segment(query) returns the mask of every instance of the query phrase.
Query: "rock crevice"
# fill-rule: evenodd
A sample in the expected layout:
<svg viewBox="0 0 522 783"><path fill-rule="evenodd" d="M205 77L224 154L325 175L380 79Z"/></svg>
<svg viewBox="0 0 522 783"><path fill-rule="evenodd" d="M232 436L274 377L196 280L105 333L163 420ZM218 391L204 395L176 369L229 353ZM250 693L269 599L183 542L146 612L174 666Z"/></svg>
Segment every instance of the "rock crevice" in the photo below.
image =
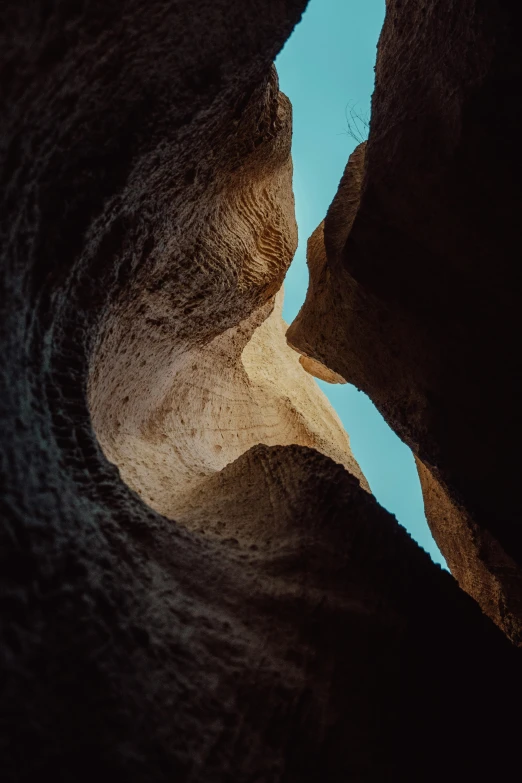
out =
<svg viewBox="0 0 522 783"><path fill-rule="evenodd" d="M519 433L520 353L518 345L520 284L519 276L522 162L519 141L522 119L519 85L521 66L519 41L520 9L513 3L389 2L379 45L370 132L364 156L362 146L352 155L322 228L318 228L309 243L310 289L304 306L288 333L288 341L300 352L316 360L367 393L395 432L411 447L418 460L428 520L437 543L458 581L518 645L522 639L522 539L519 519L517 442Z"/></svg>
<svg viewBox="0 0 522 783"><path fill-rule="evenodd" d="M511 708L520 700L519 653L450 576L436 566L363 486L342 431L285 343L277 295L295 244L289 156L289 105L279 93L271 63L300 17L305 0L195 0L189 4L162 0L76 4L5 0L0 9L1 124L0 145L1 328L0 705L0 769L8 783L31 783L35 780L217 783L389 781L436 783L450 774L457 779L508 779L517 761L518 729ZM380 48L374 118L379 104L396 108L411 74L394 62L401 51L428 74L422 55L442 19L442 3L390 2L387 28ZM401 348L394 320L381 318L374 363L358 356L369 383L379 369L382 400L387 396L390 364L379 366L391 339ZM368 197L380 202L384 192L364 184L361 202L339 262L378 234L362 235ZM237 411L280 433L267 444L230 418L224 408L233 387ZM426 464L434 443L446 454L440 430L411 429ZM377 141L369 140L365 183L379 158ZM390 93L378 85L391 73L399 81ZM407 30L417 30L417 47L403 46ZM132 438L150 448L140 464ZM418 366L440 366L441 349ZM457 5L473 25L473 2ZM458 75L461 51L448 67ZM333 370L347 379L348 369L340 362ZM441 457L448 485L453 474ZM208 433L212 417L221 431ZM259 374L261 355L270 368ZM408 414L396 426L407 430Z"/></svg>

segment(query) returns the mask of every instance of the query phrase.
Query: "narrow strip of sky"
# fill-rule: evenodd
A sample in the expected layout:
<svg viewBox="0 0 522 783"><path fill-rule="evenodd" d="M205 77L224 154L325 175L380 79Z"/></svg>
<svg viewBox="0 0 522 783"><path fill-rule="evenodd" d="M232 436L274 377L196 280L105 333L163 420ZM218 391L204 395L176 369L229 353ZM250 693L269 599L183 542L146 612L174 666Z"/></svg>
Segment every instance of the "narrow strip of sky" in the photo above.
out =
<svg viewBox="0 0 522 783"><path fill-rule="evenodd" d="M377 41L384 20L385 0L311 0L302 19L276 61L281 90L291 99L293 107L293 133L294 187L299 235L299 247L285 282L284 318L290 322L295 317L305 297L308 281L306 262L306 240L324 218L335 193L348 158L357 143L347 133L346 108L355 105L362 114L369 113L373 88ZM396 516L413 537L438 563L445 565L426 522L419 480L411 452L390 429L366 395L349 385L333 386L320 382L350 436L352 449L378 501Z"/></svg>

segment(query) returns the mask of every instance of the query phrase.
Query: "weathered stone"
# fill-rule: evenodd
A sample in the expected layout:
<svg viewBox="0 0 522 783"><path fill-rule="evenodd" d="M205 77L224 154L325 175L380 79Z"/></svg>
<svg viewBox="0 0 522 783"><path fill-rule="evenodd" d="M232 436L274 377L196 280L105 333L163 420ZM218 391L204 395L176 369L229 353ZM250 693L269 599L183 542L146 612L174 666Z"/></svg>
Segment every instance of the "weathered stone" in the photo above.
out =
<svg viewBox="0 0 522 783"><path fill-rule="evenodd" d="M386 19L379 45L370 134L364 163L361 148L353 155L325 222L324 244L317 235L310 245L311 286L305 307L288 333L291 344L368 393L393 429L411 446L419 461L428 520L441 550L459 581L517 644L522 641L522 544L518 491L521 378L519 339L521 186L522 176L520 87L522 67L519 33L522 20L520 4L509 2L388 0Z"/></svg>
<svg viewBox="0 0 522 783"><path fill-rule="evenodd" d="M73 4L6 0L0 10L2 80L0 205L2 262L0 408L2 486L0 540L1 630L0 765L3 780L27 783L34 780L219 781L438 781L443 777L507 779L519 736L508 707L519 700L519 655L448 574L437 568L345 467L306 445L256 446L191 490L191 498L175 521L152 511L122 480L97 443L88 406L88 383L95 425L107 404L111 425L99 424L100 438L119 438L109 395L121 404L121 431L129 423L124 409L159 410L172 377L161 377L181 345L202 352L271 305L285 268L272 260L273 232L258 234L259 222L239 221L236 201L256 182L253 210L262 199L259 172L269 173L267 195L284 225L275 245L286 259L294 240L289 195L287 109L270 64L298 19L304 3L274 0L176 3L159 0ZM325 452L333 455L339 434L334 420ZM249 342L250 359L275 344ZM152 437L161 440L161 427L146 417ZM338 443L340 461L349 462L344 439ZM287 184L274 192L278 169ZM242 259L263 259L263 264L242 266ZM275 318L260 329L283 328ZM117 386L118 373L125 378L126 393Z"/></svg>
<svg viewBox="0 0 522 783"><path fill-rule="evenodd" d="M283 290L274 298L272 291L280 287L297 245L290 157L291 122L288 99L277 94L279 126L268 151L250 163L246 172L216 172L221 188L218 198L210 187L193 207L188 249L175 235L167 248L153 254L144 276L124 287L106 314L91 362L89 400L94 429L106 456L119 467L123 479L154 509L174 519L187 511L207 479L256 444L277 445L297 444L314 447L343 465L367 487L339 419L316 384L303 370L298 357L286 344L282 311ZM179 285L183 263L197 245L200 274L213 282L202 284L195 271L187 285ZM186 323L195 313L192 329L187 332ZM229 279L227 289L222 281L226 273Z"/></svg>

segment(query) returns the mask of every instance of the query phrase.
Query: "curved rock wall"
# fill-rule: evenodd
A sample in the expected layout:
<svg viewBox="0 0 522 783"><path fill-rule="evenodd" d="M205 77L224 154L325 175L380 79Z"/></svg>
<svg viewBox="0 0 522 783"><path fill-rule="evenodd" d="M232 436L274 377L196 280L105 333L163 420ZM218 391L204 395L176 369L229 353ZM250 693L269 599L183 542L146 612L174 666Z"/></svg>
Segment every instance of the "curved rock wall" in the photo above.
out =
<svg viewBox="0 0 522 783"><path fill-rule="evenodd" d="M215 162L212 185L187 206L175 233L154 247L136 275L122 289L106 313L91 361L89 399L93 426L106 456L119 467L123 479L154 509L172 518L191 507L191 498L211 476L256 444L277 445L299 444L314 447L347 467L367 485L350 451L348 439L336 415L315 383L303 371L295 353L286 345L282 317L282 292L274 299L297 246L290 153L291 109L288 100L278 90L274 71L265 96L258 95L258 107L251 109L252 117L263 111L272 119L270 135L245 158L231 167L227 157ZM237 146L246 145L245 135L255 136L257 126L245 119L231 128Z"/></svg>
<svg viewBox="0 0 522 783"><path fill-rule="evenodd" d="M285 355L278 312L266 320L295 240L289 189L287 114L270 65L305 5L289 0L167 2L162 0L76 4L8 1L1 5L1 335L0 712L0 759L3 779L19 783L47 777L57 780L208 781L438 781L444 776L507 779L516 757L518 728L509 711L518 698L519 654L447 574L437 568L346 469L318 450L328 432L326 453L351 466L346 440L321 401L300 391L281 401L272 388L275 374L290 383L286 360L259 377L256 354ZM198 352L199 366L215 367L220 344L223 362L213 390L229 365L241 368L226 334L258 316L263 324L240 354L251 389L267 384L279 424L291 411L288 441L298 431L314 445L258 445L192 487L190 501L174 520L153 511L124 483L97 443L93 421L106 450L123 448L124 427L146 424L157 455L161 455L163 402L178 403L172 382L184 350ZM192 436L176 424L169 431L172 447ZM316 412L298 427L294 414L305 404ZM248 218L268 204L276 222ZM194 465L199 447L195 437L188 452ZM253 191L249 210L236 206ZM177 489L188 479L182 470L176 477ZM186 403L199 405L200 388ZM201 427L205 460L211 454ZM262 340L263 329L280 337Z"/></svg>

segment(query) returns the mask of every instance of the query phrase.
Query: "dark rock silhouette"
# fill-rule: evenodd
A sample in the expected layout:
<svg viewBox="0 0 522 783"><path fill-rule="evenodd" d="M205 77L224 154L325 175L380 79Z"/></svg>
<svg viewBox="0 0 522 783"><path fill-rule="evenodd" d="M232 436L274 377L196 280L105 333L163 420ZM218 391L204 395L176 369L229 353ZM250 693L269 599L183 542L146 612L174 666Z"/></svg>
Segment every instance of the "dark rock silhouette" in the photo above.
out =
<svg viewBox="0 0 522 783"><path fill-rule="evenodd" d="M324 455L303 446L255 446L212 477L198 505L178 520L167 519L146 506L103 455L92 428L87 400L89 374L108 316L125 319L139 295L165 287L167 297L188 286L201 297L166 323L149 312L150 331L163 337L171 328L204 344L272 298L283 274L253 282L242 296L236 268L218 254L206 266L197 239L211 209L218 209L225 179L251 177L277 146L279 94L271 63L298 20L305 2L274 0L178 3L161 0L76 4L6 1L0 10L1 120L1 472L0 579L1 618L0 765L3 780L28 783L37 779L155 781L437 781L443 777L505 779L515 760L519 728L510 711L520 698L519 653L447 573L440 570L348 471ZM158 257L175 258L168 279L156 275ZM411 3L396 17L404 22Z"/></svg>
<svg viewBox="0 0 522 783"><path fill-rule="evenodd" d="M522 178L520 77L522 69L518 32L522 20L520 6L512 2L390 2L379 44L369 141L353 154L324 225L324 241L318 234L310 243L311 284L306 303L287 335L291 345L367 392L393 429L410 445L417 457L429 525L455 577L516 644L522 643L522 539L519 512L518 472L519 406L522 373L519 344L521 184Z"/></svg>

